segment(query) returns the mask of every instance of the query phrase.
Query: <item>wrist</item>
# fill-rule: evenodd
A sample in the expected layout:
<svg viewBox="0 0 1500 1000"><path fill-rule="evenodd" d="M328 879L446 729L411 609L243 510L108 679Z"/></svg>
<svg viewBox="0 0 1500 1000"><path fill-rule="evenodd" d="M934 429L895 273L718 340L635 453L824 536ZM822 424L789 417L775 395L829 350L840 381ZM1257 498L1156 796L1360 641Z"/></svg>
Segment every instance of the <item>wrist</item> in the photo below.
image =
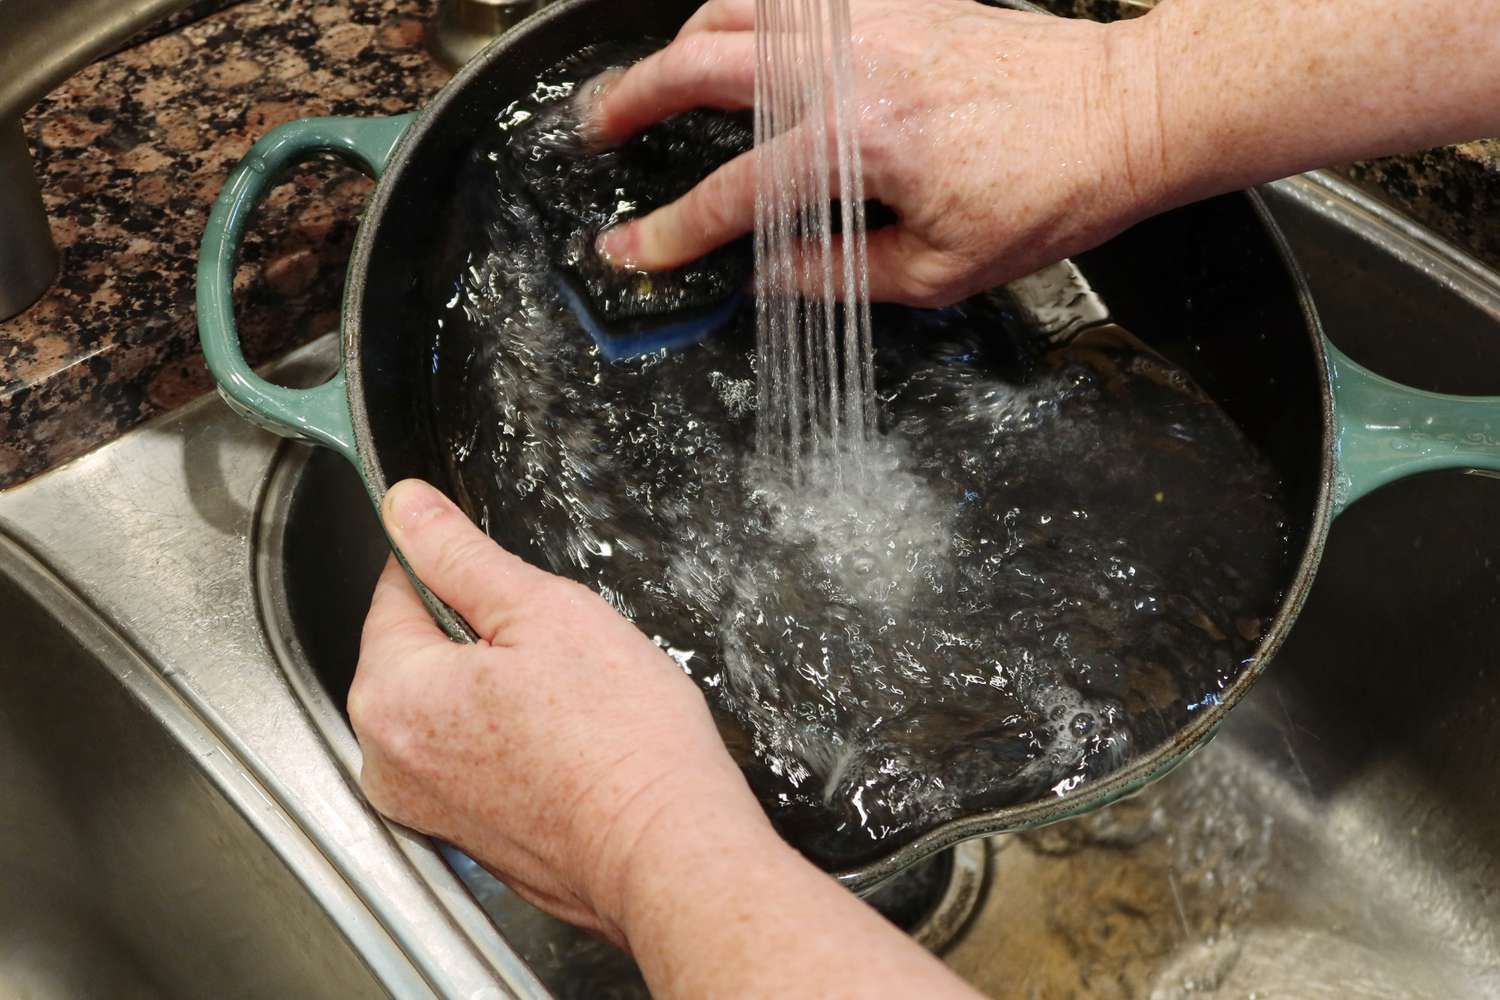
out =
<svg viewBox="0 0 1500 1000"><path fill-rule="evenodd" d="M587 893L608 936L622 944L631 943L662 907L675 907L685 893L710 893L729 876L724 864L727 858L771 857L781 852L796 855L775 832L736 767L725 761L732 773L710 780L665 779L634 801L631 816L599 828L586 853L596 858Z"/></svg>
<svg viewBox="0 0 1500 1000"><path fill-rule="evenodd" d="M1146 118L1152 118L1161 179L1157 211L1262 183L1331 161L1357 157L1363 135L1372 127L1368 115L1334 116L1323 93L1332 93L1338 73L1320 67L1325 56L1332 66L1337 40L1349 31L1332 13L1339 5L1270 4L1262 5L1224 5L1205 0L1165 0L1147 14L1132 20L1134 59L1141 67L1142 88L1152 95Z"/></svg>
<svg viewBox="0 0 1500 1000"><path fill-rule="evenodd" d="M1104 161L1124 176L1120 182L1123 222L1127 224L1190 200L1183 195L1194 186L1194 171L1184 149L1170 137L1165 76L1162 69L1165 26L1157 10L1146 15L1106 24L1105 53L1107 105L1115 127L1103 131L1111 148L1105 150Z"/></svg>
<svg viewBox="0 0 1500 1000"><path fill-rule="evenodd" d="M688 916L700 902L707 910L719 906L753 878L785 866L807 864L773 829L760 806L746 788L743 798L727 796L678 812L662 812L654 826L636 841L616 883L609 918L634 953L648 941L669 934L668 923Z"/></svg>

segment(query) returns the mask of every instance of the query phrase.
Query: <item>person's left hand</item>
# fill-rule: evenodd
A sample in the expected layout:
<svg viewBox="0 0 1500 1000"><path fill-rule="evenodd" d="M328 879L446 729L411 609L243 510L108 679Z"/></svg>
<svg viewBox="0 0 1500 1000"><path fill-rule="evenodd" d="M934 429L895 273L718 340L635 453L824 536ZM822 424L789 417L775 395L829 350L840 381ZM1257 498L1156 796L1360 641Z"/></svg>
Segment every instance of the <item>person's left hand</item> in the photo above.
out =
<svg viewBox="0 0 1500 1000"><path fill-rule="evenodd" d="M474 627L481 640L472 646L452 642L438 629L394 557L377 585L347 706L364 754L362 785L373 806L396 821L454 843L543 910L625 943L628 918L642 873L686 832L728 842L759 830L775 846L769 823L725 748L700 692L679 666L593 591L525 563L496 545L441 493L425 483L408 480L391 488L382 507L387 529L420 578Z"/></svg>

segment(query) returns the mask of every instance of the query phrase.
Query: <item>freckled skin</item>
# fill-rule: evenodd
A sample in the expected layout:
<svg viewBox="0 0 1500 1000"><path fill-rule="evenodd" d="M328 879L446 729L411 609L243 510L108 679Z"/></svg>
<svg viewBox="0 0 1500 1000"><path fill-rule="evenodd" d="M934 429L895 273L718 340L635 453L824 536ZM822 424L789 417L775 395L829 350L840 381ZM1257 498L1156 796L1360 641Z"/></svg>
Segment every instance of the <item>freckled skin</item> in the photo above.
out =
<svg viewBox="0 0 1500 1000"><path fill-rule="evenodd" d="M1126 32L1087 22L993 10L968 0L863 0L853 5L858 127L868 195L896 209L901 225L870 235L872 297L929 305L945 304L1051 262L1082 245L1099 241L1125 224L1124 206L1140 199L1102 151L1124 142L1121 101L1129 92L1111 84L1111 46ZM733 0L708 41L691 24L673 45L595 91L594 132L604 141L621 140L650 120L709 100L725 108L747 107L753 98L753 51L736 39L751 37L750 4ZM728 165L694 195L606 238L606 252L648 269L678 265L746 232L753 223L753 152ZM693 45L701 55L690 63L675 55L682 45ZM997 253L994 233L1009 232L1011 249Z"/></svg>
<svg viewBox="0 0 1500 1000"><path fill-rule="evenodd" d="M870 236L872 297L918 305L944 305L1096 245L1148 214L1317 166L1500 134L1500 4L1461 4L1448 0L1265 0L1165 0L1146 16L1105 26L983 7L972 0L852 0L860 138L868 194L894 209L900 224ZM752 0L713 0L669 47L596 91L593 118L600 139L617 141L661 117L705 103L722 108L747 108L753 101ZM646 269L678 266L748 231L753 224L754 156L751 152L677 203L605 236L605 253Z"/></svg>
<svg viewBox="0 0 1500 1000"><path fill-rule="evenodd" d="M442 637L394 562L376 587L348 709L364 752L363 785L372 804L396 820L456 843L539 906L629 947L657 997L972 997L947 969L779 841L723 746L696 687L667 656L598 597L505 554L429 487L406 482L388 494L385 523L422 578L482 632L483 642L460 647ZM1089 247L1149 213L1307 168L1500 133L1500 4L1426 0L1166 0L1144 18L1103 26L987 9L967 0L852 0L858 67L859 133L871 193L896 210L901 224L872 238L873 294L920 305L947 302ZM594 133L607 142L698 104L745 108L753 97L753 0L714 0L699 11L672 46L594 91ZM747 231L753 223L753 159L734 161L682 201L616 233L608 251L650 268L679 264Z"/></svg>

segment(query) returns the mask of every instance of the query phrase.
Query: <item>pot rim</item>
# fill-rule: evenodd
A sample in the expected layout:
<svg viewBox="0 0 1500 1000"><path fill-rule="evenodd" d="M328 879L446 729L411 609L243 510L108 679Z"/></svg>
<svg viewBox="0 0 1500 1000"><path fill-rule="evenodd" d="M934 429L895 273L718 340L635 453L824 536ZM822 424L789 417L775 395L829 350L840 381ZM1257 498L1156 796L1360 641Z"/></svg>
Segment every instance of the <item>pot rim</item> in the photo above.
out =
<svg viewBox="0 0 1500 1000"><path fill-rule="evenodd" d="M1325 337L1306 276L1258 190L1244 191L1293 286L1317 365L1322 434L1318 488L1306 541L1278 610L1254 651L1215 705L1197 715L1163 744L1134 758L1113 773L1053 798L1044 798L951 819L873 861L832 874L854 891L865 891L938 852L972 838L1033 829L1089 812L1137 791L1166 774L1212 738L1229 713L1249 692L1285 640L1305 601L1318 568L1334 512L1333 492L1337 432ZM342 314L340 344L360 475L377 506L390 485L375 448L365 396L362 361L363 293L378 226L413 156L445 111L519 41L597 0L559 0L516 26L467 63L420 112L395 145L357 231L348 268ZM473 635L458 617L444 624L455 637L473 641ZM1000 0L1014 9L1037 9L1017 0Z"/></svg>

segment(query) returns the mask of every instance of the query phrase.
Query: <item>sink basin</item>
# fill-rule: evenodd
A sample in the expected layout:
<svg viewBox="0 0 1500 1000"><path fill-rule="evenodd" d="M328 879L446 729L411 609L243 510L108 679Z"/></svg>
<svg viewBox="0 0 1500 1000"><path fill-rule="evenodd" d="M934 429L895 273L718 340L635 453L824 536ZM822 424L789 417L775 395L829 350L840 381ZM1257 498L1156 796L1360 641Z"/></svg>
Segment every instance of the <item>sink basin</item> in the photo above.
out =
<svg viewBox="0 0 1500 1000"><path fill-rule="evenodd" d="M1459 997L1500 995L1500 666L1500 485L1491 478L1446 474L1399 482L1363 500L1338 521L1298 628L1248 702L1236 710L1217 740L1167 779L1102 812L1035 832L988 842L987 895L944 956L967 979L996 997ZM1273 185L1266 197L1307 270L1328 333L1353 358L1414 385L1444 392L1500 394L1500 278L1327 176L1308 176ZM342 707L357 652L359 626L386 549L359 482L339 458L299 447L285 449L259 514L261 603L284 667L334 744L349 742ZM559 996L636 995L640 984L628 963L536 915L463 858L450 857L501 931Z"/></svg>
<svg viewBox="0 0 1500 1000"><path fill-rule="evenodd" d="M232 754L115 631L20 546L0 537L0 786L0 996L44 1000L55 998L348 998L388 996L321 905L275 852L259 828L281 822Z"/></svg>
<svg viewBox="0 0 1500 1000"><path fill-rule="evenodd" d="M1473 998L1500 996L1500 777L1500 670L1497 661L1500 537L1493 524L1500 483L1447 476L1400 484L1367 499L1340 520L1303 618L1270 672L1210 746L1169 778L1102 813L999 842L991 874L998 891L947 959L963 974L995 995L1119 997Z"/></svg>
<svg viewBox="0 0 1500 1000"><path fill-rule="evenodd" d="M1340 518L1331 533L1319 576L1291 637L1249 699L1234 711L1216 740L1168 778L1104 812L994 843L991 879L998 888L947 960L971 981L997 996L1121 998L1134 997L1463 998L1500 996L1500 596L1500 481L1475 475L1441 474L1401 482L1366 497ZM1344 351L1375 369L1432 391L1500 395L1500 280L1434 246L1357 195L1290 181L1267 195L1308 276L1326 329Z"/></svg>

